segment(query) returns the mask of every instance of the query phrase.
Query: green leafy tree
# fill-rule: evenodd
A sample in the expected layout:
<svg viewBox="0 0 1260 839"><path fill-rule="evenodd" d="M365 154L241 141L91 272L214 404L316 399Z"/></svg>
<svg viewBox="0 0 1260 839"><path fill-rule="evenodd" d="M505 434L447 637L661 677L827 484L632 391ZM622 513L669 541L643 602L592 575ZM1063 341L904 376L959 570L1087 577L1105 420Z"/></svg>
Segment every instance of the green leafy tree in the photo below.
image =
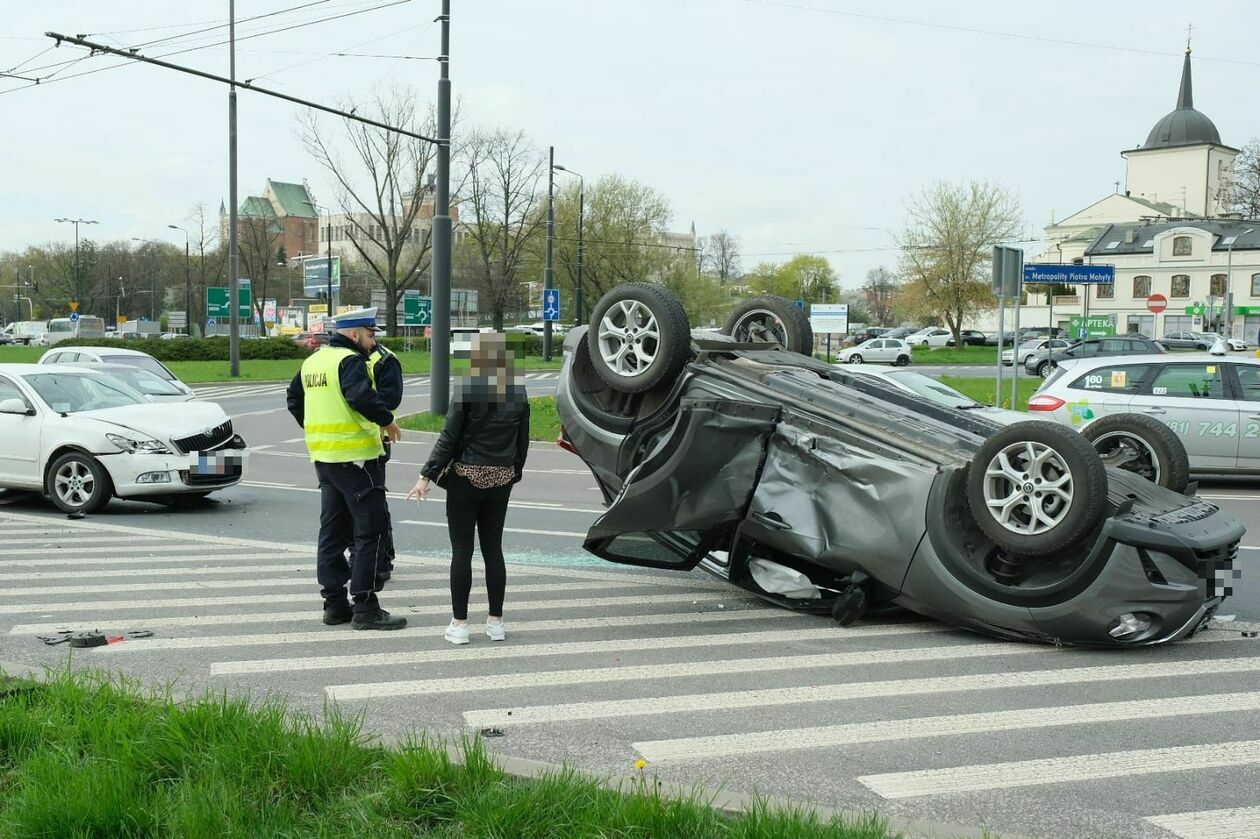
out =
<svg viewBox="0 0 1260 839"><path fill-rule="evenodd" d="M837 300L838 294L836 290L837 275L826 258L814 255L799 255L782 264L760 263L743 279L754 294L772 294L792 300L804 300L807 308L811 304Z"/></svg>

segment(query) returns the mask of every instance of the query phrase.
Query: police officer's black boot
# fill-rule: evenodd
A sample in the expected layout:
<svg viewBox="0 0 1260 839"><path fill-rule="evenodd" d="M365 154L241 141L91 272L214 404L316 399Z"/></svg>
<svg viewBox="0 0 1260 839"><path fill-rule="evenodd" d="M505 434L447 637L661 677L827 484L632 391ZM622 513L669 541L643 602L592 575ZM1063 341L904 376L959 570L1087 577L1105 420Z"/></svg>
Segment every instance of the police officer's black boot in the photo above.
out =
<svg viewBox="0 0 1260 839"><path fill-rule="evenodd" d="M350 622L353 616L352 608L348 602L326 602L323 611L323 623L326 625L338 625Z"/></svg>
<svg viewBox="0 0 1260 839"><path fill-rule="evenodd" d="M355 613L351 623L352 630L395 630L404 628L407 624L406 618L393 616L383 609L378 609L374 611Z"/></svg>

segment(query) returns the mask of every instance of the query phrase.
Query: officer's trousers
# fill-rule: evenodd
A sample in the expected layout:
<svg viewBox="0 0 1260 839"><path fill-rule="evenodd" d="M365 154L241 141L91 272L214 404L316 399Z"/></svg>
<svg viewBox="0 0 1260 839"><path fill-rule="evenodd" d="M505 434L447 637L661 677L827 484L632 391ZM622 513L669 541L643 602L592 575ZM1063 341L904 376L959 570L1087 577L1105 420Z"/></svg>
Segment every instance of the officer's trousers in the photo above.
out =
<svg viewBox="0 0 1260 839"><path fill-rule="evenodd" d="M372 612L379 608L376 595L384 583L381 575L389 566L388 514L384 481L373 460L365 466L349 463L314 463L321 493L320 529L317 558L317 577L326 606L344 603L347 598L347 582L354 612ZM350 552L349 563L344 555L348 548Z"/></svg>

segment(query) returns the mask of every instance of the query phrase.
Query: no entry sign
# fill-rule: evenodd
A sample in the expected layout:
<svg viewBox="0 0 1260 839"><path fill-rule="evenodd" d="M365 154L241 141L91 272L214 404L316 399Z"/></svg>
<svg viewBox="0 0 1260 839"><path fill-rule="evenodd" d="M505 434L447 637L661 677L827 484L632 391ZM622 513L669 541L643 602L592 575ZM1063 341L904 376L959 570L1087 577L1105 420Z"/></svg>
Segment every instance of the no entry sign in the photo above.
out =
<svg viewBox="0 0 1260 839"><path fill-rule="evenodd" d="M1151 295L1148 299L1147 304L1148 309L1154 313L1164 312L1168 305L1168 300L1164 295L1156 293Z"/></svg>

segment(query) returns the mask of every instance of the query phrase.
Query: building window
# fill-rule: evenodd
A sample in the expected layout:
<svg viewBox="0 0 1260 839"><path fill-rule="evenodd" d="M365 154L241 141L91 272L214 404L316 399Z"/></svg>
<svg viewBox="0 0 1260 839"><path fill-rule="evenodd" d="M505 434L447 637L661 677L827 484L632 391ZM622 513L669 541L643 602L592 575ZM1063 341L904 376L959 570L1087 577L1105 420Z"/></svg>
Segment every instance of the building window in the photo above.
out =
<svg viewBox="0 0 1260 839"><path fill-rule="evenodd" d="M1192 238L1188 236L1178 236L1173 239L1173 256L1192 256Z"/></svg>
<svg viewBox="0 0 1260 839"><path fill-rule="evenodd" d="M1114 299L1115 293L1114 284L1103 284L1097 286L1097 299Z"/></svg>
<svg viewBox="0 0 1260 839"><path fill-rule="evenodd" d="M1178 275L1173 275L1171 279L1171 297L1176 298L1188 298L1190 294L1190 279L1189 275L1180 274Z"/></svg>
<svg viewBox="0 0 1260 839"><path fill-rule="evenodd" d="M1133 280L1133 297L1136 299L1144 299L1150 297L1151 293L1151 276L1136 276Z"/></svg>
<svg viewBox="0 0 1260 839"><path fill-rule="evenodd" d="M1222 274L1216 274L1211 276L1210 283L1210 296L1224 297L1226 293L1226 275Z"/></svg>
<svg viewBox="0 0 1260 839"><path fill-rule="evenodd" d="M1251 296L1256 297L1260 297L1260 272L1251 276Z"/></svg>

